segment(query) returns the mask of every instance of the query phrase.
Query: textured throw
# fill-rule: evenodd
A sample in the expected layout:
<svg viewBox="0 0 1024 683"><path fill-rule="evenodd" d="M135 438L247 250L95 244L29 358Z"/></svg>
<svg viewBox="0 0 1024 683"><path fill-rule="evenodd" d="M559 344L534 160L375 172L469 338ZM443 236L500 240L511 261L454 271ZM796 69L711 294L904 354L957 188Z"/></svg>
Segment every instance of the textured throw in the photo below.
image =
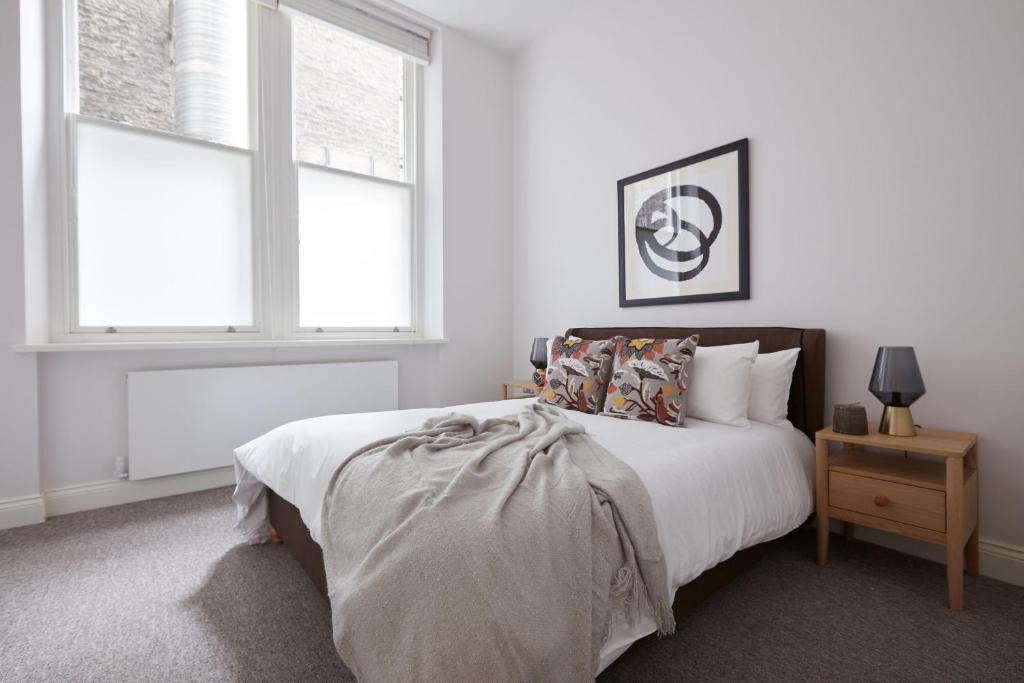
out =
<svg viewBox="0 0 1024 683"><path fill-rule="evenodd" d="M417 430L374 442L353 454L332 477L322 508L322 543L332 611L335 644L343 660L361 681L476 681L483 680L578 681L594 679L599 652L614 619L633 620L642 613L652 613L661 634L674 631L663 556L648 493L635 472L586 435L584 428L550 407L533 404L510 416L482 421L458 413L431 419Z"/></svg>

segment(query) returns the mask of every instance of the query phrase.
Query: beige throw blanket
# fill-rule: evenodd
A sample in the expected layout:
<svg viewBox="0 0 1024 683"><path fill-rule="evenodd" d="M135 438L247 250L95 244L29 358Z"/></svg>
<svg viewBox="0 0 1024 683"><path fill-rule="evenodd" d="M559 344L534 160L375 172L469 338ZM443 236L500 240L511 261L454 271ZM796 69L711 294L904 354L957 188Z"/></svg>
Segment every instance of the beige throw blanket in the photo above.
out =
<svg viewBox="0 0 1024 683"><path fill-rule="evenodd" d="M375 442L354 453L333 476L322 507L322 539L336 646L343 660L361 681L579 681L592 679L613 619L634 619L642 612L652 613L662 634L674 630L664 562L648 493L635 472L587 436L583 427L548 406L530 405L515 415L482 421L458 413L430 419L420 429Z"/></svg>

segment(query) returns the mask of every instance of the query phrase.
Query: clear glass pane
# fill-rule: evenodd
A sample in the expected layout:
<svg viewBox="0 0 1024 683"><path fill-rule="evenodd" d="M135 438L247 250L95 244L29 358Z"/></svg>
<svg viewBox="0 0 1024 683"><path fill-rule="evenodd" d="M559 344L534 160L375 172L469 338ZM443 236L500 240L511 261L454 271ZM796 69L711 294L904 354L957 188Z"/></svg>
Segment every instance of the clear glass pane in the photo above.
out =
<svg viewBox="0 0 1024 683"><path fill-rule="evenodd" d="M251 202L251 153L78 119L77 126L77 245L79 325L120 327L247 326L253 325L253 300Z"/></svg>
<svg viewBox="0 0 1024 683"><path fill-rule="evenodd" d="M299 189L300 327L339 327L408 328L412 321L411 278L411 240L412 190L408 186L365 178L331 170L299 166Z"/></svg>
<svg viewBox="0 0 1024 683"><path fill-rule="evenodd" d="M295 154L298 160L394 180L404 180L403 59L395 53L336 27L298 14L292 14Z"/></svg>
<svg viewBox="0 0 1024 683"><path fill-rule="evenodd" d="M80 114L242 147L248 147L248 114L247 0L78 0L78 58Z"/></svg>

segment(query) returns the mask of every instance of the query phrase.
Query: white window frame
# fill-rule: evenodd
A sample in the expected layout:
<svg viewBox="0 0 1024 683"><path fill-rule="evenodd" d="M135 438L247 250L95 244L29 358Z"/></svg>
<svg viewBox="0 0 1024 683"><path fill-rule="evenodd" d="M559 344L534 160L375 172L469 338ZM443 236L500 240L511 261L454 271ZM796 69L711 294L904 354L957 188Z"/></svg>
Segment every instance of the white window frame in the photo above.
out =
<svg viewBox="0 0 1024 683"><path fill-rule="evenodd" d="M185 342L269 342L296 340L414 340L422 337L422 196L422 66L403 55L403 89L405 176L402 182L297 161L293 151L293 121L291 24L287 13L252 2L248 3L248 58L250 118L249 148L239 148L78 114L77 0L48 0L47 12L50 163L57 181L51 185L50 276L50 343ZM138 132L249 155L252 160L253 325L244 327L159 327L102 328L79 326L76 236L76 156L75 123L77 118L101 125L125 128ZM412 188L411 255L411 326L396 328L301 328L299 323L297 174L301 165Z"/></svg>

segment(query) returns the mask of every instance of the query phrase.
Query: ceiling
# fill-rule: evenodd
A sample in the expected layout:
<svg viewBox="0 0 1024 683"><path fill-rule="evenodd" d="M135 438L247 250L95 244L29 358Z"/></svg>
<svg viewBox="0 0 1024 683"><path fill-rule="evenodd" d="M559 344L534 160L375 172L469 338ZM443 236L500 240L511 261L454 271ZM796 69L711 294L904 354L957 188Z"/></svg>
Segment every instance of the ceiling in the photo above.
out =
<svg viewBox="0 0 1024 683"><path fill-rule="evenodd" d="M556 18L564 15L576 7L583 6L587 0L398 0L402 4L435 20L459 30L489 45L509 54L515 54L540 33Z"/></svg>

